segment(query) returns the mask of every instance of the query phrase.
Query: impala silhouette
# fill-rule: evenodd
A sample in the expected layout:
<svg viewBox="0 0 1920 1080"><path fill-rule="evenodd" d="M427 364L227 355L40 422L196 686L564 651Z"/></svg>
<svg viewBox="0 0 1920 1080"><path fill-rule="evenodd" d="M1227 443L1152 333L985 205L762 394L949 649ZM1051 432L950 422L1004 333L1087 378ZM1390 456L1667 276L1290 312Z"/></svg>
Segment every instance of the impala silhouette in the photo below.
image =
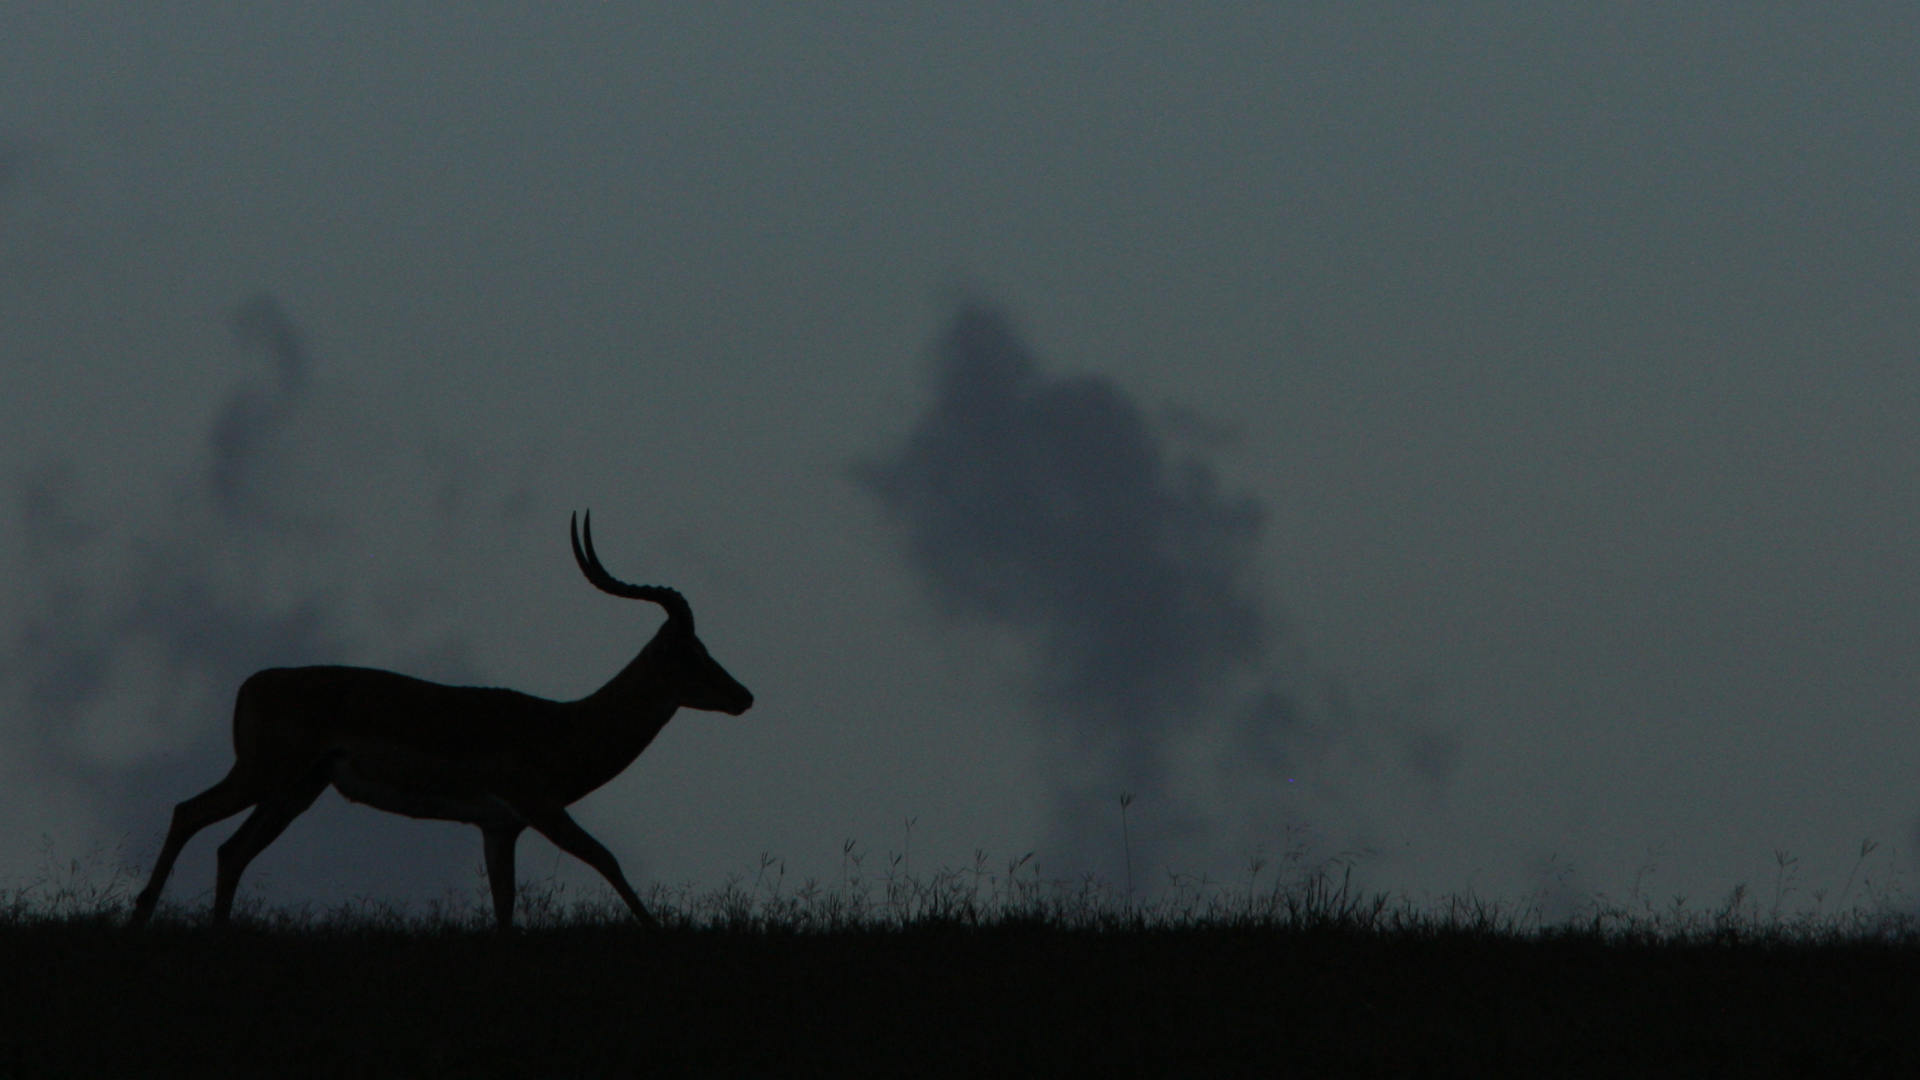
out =
<svg viewBox="0 0 1920 1080"><path fill-rule="evenodd" d="M147 923L182 847L199 831L251 807L254 812L218 850L213 920L228 922L240 877L249 863L331 785L352 801L411 817L466 822L480 827L497 925L511 927L515 897L514 852L518 836L529 826L603 875L643 924L657 926L610 852L571 818L565 808L626 770L681 707L740 715L753 705L753 695L714 660L697 636L687 600L672 588L621 583L603 568L593 548L589 513L582 529L569 524L575 558L587 580L605 593L660 604L668 618L634 660L598 691L578 701L556 702L506 689L446 686L382 670L339 666L266 669L246 679L237 694L232 728L236 761L224 780L178 806L150 880L134 902L131 925Z"/></svg>

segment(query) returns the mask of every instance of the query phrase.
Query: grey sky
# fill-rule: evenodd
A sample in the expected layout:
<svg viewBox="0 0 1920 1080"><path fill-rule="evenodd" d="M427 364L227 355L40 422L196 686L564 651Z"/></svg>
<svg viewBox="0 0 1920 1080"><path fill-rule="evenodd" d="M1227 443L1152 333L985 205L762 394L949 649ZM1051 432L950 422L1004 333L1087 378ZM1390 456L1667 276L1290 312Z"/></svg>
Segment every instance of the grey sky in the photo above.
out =
<svg viewBox="0 0 1920 1080"><path fill-rule="evenodd" d="M690 713L581 813L640 877L715 880L773 851L807 872L836 875L842 838L895 848L912 816L916 863L1049 844L1049 727L1029 692L1045 652L1016 626L946 620L921 583L897 521L852 478L851 464L903 445L935 398L932 359L962 288L1004 311L1048 379L1109 379L1169 454L1210 460L1223 494L1263 511L1245 586L1273 626L1260 669L1340 689L1353 733L1278 796L1259 776L1208 771L1208 744L1182 748L1180 796L1131 811L1186 868L1226 867L1292 820L1370 847L1380 883L1518 893L1558 854L1586 887L1622 891L1652 851L1658 890L1713 896L1795 851L1812 886L1838 885L1862 836L1905 851L1917 837L1920 463L1920 243L1920 18L1903 5L1630 12L1582 5L1257 7L954 5L664 6L603 3L538 5L27 5L0 13L0 466L11 495L0 506L0 875L31 872L43 832L69 854L97 840L155 847L170 804L218 778L235 650L183 660L184 621L142 625L136 613L217 611L227 630L318 613L305 647L354 661L577 697L614 674L657 620L582 583L561 539L567 511L592 506L609 569L686 592L711 650L760 700L741 720ZM478 838L344 808L332 796L257 863L268 887L296 895L465 886ZM266 296L309 357L295 410L257 457L284 522L243 524L210 493L218 426L239 400L275 401L273 359L233 319ZM49 648L112 672L75 712L28 700ZM1424 731L1459 747L1442 785L1403 783ZM184 895L210 879L190 857L175 880ZM1187 847L1177 817L1219 823Z"/></svg>

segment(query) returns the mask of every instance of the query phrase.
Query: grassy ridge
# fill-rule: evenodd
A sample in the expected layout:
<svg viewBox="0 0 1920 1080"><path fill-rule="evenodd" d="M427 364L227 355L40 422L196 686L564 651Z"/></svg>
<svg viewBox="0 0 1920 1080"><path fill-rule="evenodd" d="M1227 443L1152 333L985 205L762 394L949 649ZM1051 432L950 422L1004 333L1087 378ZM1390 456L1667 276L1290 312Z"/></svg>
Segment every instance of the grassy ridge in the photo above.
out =
<svg viewBox="0 0 1920 1080"><path fill-rule="evenodd" d="M19 896L0 912L0 1076L618 1076L753 1071L775 1074L1093 1074L1431 1075L1435 1070L1521 1076L1920 1074L1920 928L1896 913L1785 920L1764 918L1736 902L1696 915L1596 910L1577 924L1540 927L1537 913L1466 901L1427 910L1354 894L1322 870L1269 890L1195 892L1132 909L1106 891L943 873L925 880L891 877L880 888L784 891L764 879L698 895L657 890L652 901L668 929L645 934L601 901L565 904L551 887L530 897L531 930L502 935L483 929L484 909L454 906L417 914L366 907L318 912L261 910L223 931L176 907L144 933L118 926L123 894Z"/></svg>

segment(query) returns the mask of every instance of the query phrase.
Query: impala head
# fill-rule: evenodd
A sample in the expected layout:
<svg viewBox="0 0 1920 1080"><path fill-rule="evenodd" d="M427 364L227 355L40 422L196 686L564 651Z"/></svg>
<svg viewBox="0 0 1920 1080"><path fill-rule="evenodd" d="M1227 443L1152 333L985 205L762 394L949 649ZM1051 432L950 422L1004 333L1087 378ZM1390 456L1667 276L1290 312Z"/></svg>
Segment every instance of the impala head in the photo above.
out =
<svg viewBox="0 0 1920 1080"><path fill-rule="evenodd" d="M592 543L589 512L583 524L577 520L569 524L574 554L583 573L594 586L612 595L657 603L669 616L645 651L664 669L665 677L682 707L740 715L753 705L753 695L713 659L695 634L691 608L678 591L667 587L626 584L612 577L599 562Z"/></svg>

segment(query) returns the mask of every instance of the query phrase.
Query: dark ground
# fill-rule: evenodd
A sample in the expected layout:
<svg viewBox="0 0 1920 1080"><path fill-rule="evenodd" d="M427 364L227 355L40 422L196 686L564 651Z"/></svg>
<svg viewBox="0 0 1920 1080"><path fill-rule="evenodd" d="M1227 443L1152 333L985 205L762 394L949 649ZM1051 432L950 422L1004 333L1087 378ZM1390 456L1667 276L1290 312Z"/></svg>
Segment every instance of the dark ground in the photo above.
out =
<svg viewBox="0 0 1920 1080"><path fill-rule="evenodd" d="M716 1074L955 1075L1595 1076L1920 1076L1920 950L1909 944L1618 944L1587 937L1534 938L1468 933L1401 934L1210 928L1097 932L1014 925L975 929L954 925L816 934L705 929L646 934L622 925L523 932L239 929L170 925L133 933L96 919L0 926L0 1077L577 1077Z"/></svg>

